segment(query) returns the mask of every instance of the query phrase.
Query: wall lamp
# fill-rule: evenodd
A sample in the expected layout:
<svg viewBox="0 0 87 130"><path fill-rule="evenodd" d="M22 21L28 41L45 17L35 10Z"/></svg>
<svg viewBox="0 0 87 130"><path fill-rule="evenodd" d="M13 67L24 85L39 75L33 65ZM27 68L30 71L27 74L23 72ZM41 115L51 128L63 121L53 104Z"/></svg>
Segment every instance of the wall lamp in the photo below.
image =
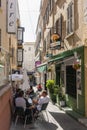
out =
<svg viewBox="0 0 87 130"><path fill-rule="evenodd" d="M17 36L18 44L22 44L23 42L23 37L24 27L18 27L17 30Z"/></svg>

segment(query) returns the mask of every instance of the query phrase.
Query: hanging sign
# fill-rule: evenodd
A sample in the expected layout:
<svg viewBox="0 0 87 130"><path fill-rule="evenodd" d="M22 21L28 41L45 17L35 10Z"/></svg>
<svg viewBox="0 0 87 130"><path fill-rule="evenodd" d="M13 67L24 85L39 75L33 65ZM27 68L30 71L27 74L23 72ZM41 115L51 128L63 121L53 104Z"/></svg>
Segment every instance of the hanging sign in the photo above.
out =
<svg viewBox="0 0 87 130"><path fill-rule="evenodd" d="M51 37L52 43L50 44L50 48L53 49L58 49L59 48L60 50L61 44L60 35L56 33L54 33L54 35L53 33Z"/></svg>
<svg viewBox="0 0 87 130"><path fill-rule="evenodd" d="M10 33L16 33L16 0L8 0L8 1L7 5L8 3L7 8L7 14L8 12L7 17L7 32Z"/></svg>

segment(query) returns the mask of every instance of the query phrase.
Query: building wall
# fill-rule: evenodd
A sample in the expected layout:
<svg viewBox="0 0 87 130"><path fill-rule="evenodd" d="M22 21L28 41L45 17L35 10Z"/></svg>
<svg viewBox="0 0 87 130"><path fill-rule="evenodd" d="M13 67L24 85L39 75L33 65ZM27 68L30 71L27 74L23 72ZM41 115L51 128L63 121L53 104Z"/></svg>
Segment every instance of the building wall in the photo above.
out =
<svg viewBox="0 0 87 130"><path fill-rule="evenodd" d="M7 89L6 87L2 90L0 90L0 130L9 130L10 129L11 119L11 105L10 107L11 103L10 105L11 101L11 87L7 86Z"/></svg>
<svg viewBox="0 0 87 130"><path fill-rule="evenodd" d="M60 53L65 52L69 50L73 51L73 49L78 49L76 50L78 55L81 55L81 62L82 60L81 66L81 70L82 92L81 94L77 94L78 98L79 99L75 99L70 97L70 100L68 101L72 102L73 106L73 110L74 109L80 113L81 113L86 116L87 116L87 99L86 101L87 93L87 82L86 84L87 72L86 68L87 61L86 59L87 55L86 46L85 48L85 52L84 49L80 50L79 47L83 46L82 48L87 45L87 23L86 19L87 10L86 12L87 5L87 1L85 0L84 1L80 0L55 0L54 9L53 8L49 16L49 20L47 21L46 22L45 28L43 30L43 34L44 38L43 39L43 44L45 39L46 41L46 51L50 50L50 48L48 48L48 44L50 45L50 43L48 43L47 39L48 34L50 30L50 27L54 27L56 22L60 17L60 14L62 14L62 43L64 44L64 48L57 49L55 50L51 50L52 53L54 57L58 55L56 54L62 54ZM74 29L73 33L67 34L67 9L70 3L70 2L74 2L74 21L73 23ZM43 19L45 14L46 14L47 2L45 6L45 2L47 1L44 0L42 6L42 15ZM51 58L49 58L47 60L48 62ZM54 72L52 70L52 76ZM74 52L72 54L74 57ZM55 65L57 64L55 63L54 63ZM43 46L44 48L44 43ZM84 98L85 95L85 100ZM80 52L81 50L81 54ZM84 52L84 56L83 54ZM52 56L52 60L53 58ZM83 78L84 76L84 80ZM76 91L78 91L77 89ZM85 109L85 113L84 111ZM46 52L45 53L46 55Z"/></svg>
<svg viewBox="0 0 87 130"><path fill-rule="evenodd" d="M85 75L84 73L85 79L85 113L87 118L87 47L86 45L84 52L84 69Z"/></svg>
<svg viewBox="0 0 87 130"><path fill-rule="evenodd" d="M16 67L17 52L15 46L16 48L17 44L17 39L16 35L11 34L11 35L7 33L7 29L6 31L7 27L7 0L1 0L0 15L0 23L1 35L0 40L1 40L0 42L2 43L0 43L3 49L1 49L0 54L0 65L3 65L3 69L0 72L0 76L3 76L1 77L0 78L1 80L2 78L3 85L3 87L0 80L0 130L8 130L10 129L11 119L11 93L12 95L11 91L11 87L8 82L8 77L6 76L9 76L10 66L12 67L12 61L9 64L10 54L9 56L10 50L11 47L11 50L14 45L15 47L13 48L15 48L14 57L13 57L15 60L14 59L14 64ZM4 61L2 62L1 60L3 57ZM3 70L4 73L2 73ZM11 39L11 43L10 41ZM12 60L12 56L11 58ZM12 45L13 43L13 46ZM4 77L3 75L4 74Z"/></svg>

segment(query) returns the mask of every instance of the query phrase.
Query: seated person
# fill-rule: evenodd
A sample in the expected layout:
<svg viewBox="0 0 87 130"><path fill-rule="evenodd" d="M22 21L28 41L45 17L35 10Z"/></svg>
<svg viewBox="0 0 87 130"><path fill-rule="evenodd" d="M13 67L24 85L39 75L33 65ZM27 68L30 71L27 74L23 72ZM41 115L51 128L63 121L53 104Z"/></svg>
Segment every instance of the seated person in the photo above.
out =
<svg viewBox="0 0 87 130"><path fill-rule="evenodd" d="M13 104L15 107L15 100L18 96L19 98L19 92L22 90L19 88L17 88L15 94L13 98Z"/></svg>
<svg viewBox="0 0 87 130"><path fill-rule="evenodd" d="M33 106L30 104L28 102L26 98L24 98L24 92L22 90L19 92L19 96L15 99L15 103L16 107L22 107L24 109L25 115L29 115L29 113L31 118L31 109L33 109Z"/></svg>
<svg viewBox="0 0 87 130"><path fill-rule="evenodd" d="M26 107L26 101L23 96L24 96L24 92L21 90L20 92L19 90L19 95L18 96L15 100L15 103L16 107L22 107L25 111Z"/></svg>
<svg viewBox="0 0 87 130"><path fill-rule="evenodd" d="M29 95L34 94L33 86L30 86L30 89L27 91Z"/></svg>
<svg viewBox="0 0 87 130"><path fill-rule="evenodd" d="M38 100L33 100L33 103L36 104L36 108L39 112L40 111L43 104L45 103L49 103L50 98L49 97L47 94L47 91L45 90L44 89L41 95L40 95Z"/></svg>
<svg viewBox="0 0 87 130"><path fill-rule="evenodd" d="M30 86L30 88L31 89L27 90L27 95L29 95L32 99L32 97L34 94L33 86Z"/></svg>

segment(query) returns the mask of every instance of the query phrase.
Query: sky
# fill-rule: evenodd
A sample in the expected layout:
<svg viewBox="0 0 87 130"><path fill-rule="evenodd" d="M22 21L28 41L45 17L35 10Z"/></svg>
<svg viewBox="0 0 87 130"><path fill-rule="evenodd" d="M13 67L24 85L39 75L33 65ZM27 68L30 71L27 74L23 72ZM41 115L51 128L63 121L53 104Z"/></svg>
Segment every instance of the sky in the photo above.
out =
<svg viewBox="0 0 87 130"><path fill-rule="evenodd" d="M20 18L21 22L21 26L25 28L24 37L24 42L34 42L35 40L36 35L35 35L37 23L38 19L40 6L40 1L42 0L18 0L19 6Z"/></svg>

